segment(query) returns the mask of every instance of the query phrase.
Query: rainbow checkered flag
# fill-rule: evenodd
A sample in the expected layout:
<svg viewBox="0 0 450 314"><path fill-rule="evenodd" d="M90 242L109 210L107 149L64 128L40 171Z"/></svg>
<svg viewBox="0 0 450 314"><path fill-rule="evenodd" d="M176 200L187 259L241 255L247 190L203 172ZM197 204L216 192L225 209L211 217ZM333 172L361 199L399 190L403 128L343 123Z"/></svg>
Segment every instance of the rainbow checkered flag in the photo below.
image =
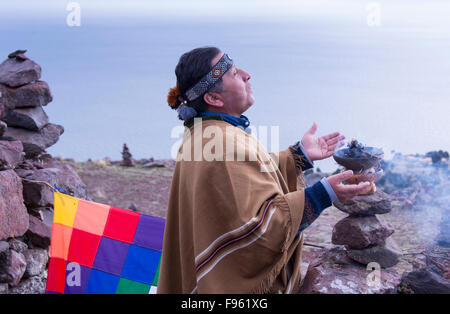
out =
<svg viewBox="0 0 450 314"><path fill-rule="evenodd" d="M75 198L64 193L54 192L54 217L53 221L46 293L73 294L142 294L155 293L157 286L165 223L164 219L138 213L128 210Z"/></svg>

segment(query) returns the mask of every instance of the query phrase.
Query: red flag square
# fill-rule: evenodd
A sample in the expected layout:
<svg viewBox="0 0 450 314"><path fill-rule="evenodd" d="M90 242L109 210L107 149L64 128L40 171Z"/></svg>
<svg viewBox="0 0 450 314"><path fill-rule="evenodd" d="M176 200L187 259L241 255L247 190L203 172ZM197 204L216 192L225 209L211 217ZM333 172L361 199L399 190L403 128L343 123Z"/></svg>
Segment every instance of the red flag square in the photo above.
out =
<svg viewBox="0 0 450 314"><path fill-rule="evenodd" d="M63 294L65 288L65 284L66 260L63 259L51 257L49 263L47 280L46 291L55 292Z"/></svg>
<svg viewBox="0 0 450 314"><path fill-rule="evenodd" d="M68 256L68 260L90 268L92 267L98 248L101 238L100 236L74 228L72 234L69 250Z"/></svg>
<svg viewBox="0 0 450 314"><path fill-rule="evenodd" d="M140 216L140 214L132 211L114 207L111 207L106 224L104 231L103 236L119 241L127 243L132 243L134 236L138 223Z"/></svg>

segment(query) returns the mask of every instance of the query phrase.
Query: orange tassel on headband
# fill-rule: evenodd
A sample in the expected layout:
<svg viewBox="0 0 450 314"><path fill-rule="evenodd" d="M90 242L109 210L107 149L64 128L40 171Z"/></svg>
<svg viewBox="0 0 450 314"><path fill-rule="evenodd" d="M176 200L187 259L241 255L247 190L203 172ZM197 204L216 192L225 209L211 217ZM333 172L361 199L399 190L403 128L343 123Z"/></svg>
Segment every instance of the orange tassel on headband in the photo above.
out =
<svg viewBox="0 0 450 314"><path fill-rule="evenodd" d="M178 86L174 86L176 87L170 88L170 89L167 96L167 101L170 106L175 109L177 108L180 102L178 99L180 92Z"/></svg>

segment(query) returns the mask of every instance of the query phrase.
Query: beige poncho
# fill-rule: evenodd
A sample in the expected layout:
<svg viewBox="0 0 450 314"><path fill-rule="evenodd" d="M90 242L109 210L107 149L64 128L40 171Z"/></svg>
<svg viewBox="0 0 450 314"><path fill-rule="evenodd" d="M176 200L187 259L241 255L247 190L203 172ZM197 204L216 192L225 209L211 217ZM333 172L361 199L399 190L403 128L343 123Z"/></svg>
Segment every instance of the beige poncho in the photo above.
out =
<svg viewBox="0 0 450 314"><path fill-rule="evenodd" d="M296 293L299 287L302 235L296 237L303 213L304 203L304 189L297 189L297 176L302 174L296 168L294 158L289 150L282 151L278 154L268 153L255 137L215 116L208 116L188 124L179 150L172 182L168 207L158 288L159 293Z"/></svg>

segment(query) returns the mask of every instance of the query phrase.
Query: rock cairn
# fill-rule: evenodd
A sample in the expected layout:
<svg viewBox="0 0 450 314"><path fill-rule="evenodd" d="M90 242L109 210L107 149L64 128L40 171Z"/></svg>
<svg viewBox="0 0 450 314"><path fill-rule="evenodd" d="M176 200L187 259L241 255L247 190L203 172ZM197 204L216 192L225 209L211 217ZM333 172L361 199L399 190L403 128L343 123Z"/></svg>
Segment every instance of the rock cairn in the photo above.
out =
<svg viewBox="0 0 450 314"><path fill-rule="evenodd" d="M50 123L48 117L42 108L53 100L48 84L39 80L41 76L41 67L24 55L27 50L17 50L9 55L7 59L0 65L0 293L44 293L46 283L48 255L53 217L53 191L51 187L55 184L64 189L76 197L88 199L86 187L77 174L69 165L61 162L45 152L45 149L56 143L64 130L62 126Z"/></svg>
<svg viewBox="0 0 450 314"><path fill-rule="evenodd" d="M386 214L392 210L391 203L388 195L381 191L376 191L375 193L367 195L359 195L348 201L335 203L333 206L350 215L336 223L332 232L332 244L344 245L348 257L357 262L366 265L372 262L376 262L383 268L391 267L397 264L401 255L400 250L393 240L388 238L395 232L392 226L376 215Z"/></svg>
<svg viewBox="0 0 450 314"><path fill-rule="evenodd" d="M132 167L133 165L132 155L129 150L128 146L124 142L122 153L122 159L121 166L128 167Z"/></svg>
<svg viewBox="0 0 450 314"><path fill-rule="evenodd" d="M0 116L3 123L0 135L10 141L20 141L23 145L23 150L27 158L34 157L41 153L47 148L56 143L64 130L62 126L50 123L47 115L42 108L52 101L52 96L49 87L47 83L39 80L41 76L41 67L24 55L27 50L18 50L8 56L7 60L0 64Z"/></svg>

